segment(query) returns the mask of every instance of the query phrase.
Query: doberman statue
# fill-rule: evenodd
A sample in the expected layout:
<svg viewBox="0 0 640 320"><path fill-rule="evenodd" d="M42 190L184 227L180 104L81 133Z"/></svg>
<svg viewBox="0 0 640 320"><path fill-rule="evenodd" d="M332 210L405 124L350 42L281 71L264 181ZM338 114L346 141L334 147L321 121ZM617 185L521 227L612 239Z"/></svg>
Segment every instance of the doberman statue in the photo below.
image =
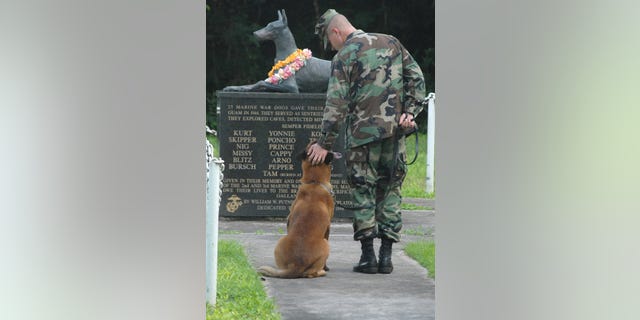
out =
<svg viewBox="0 0 640 320"><path fill-rule="evenodd" d="M230 86L225 87L222 91L261 92L273 92L296 93L302 92L317 93L326 92L331 71L331 61L311 57L305 60L305 64L291 76L279 83L275 84L262 80L250 85ZM254 36L260 41L272 40L275 43L276 53L274 64L285 60L298 50L295 40L287 24L287 18L284 10L278 10L278 19L269 23L263 28L254 32Z"/></svg>

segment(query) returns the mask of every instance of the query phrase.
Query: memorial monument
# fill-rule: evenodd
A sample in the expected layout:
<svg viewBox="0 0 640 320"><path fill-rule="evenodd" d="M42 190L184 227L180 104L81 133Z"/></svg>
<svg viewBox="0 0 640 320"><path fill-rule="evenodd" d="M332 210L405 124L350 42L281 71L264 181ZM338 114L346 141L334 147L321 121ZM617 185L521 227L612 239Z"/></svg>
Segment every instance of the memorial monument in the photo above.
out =
<svg viewBox="0 0 640 320"><path fill-rule="evenodd" d="M218 134L220 146L220 156L225 162L225 167L220 214L227 217L286 217L299 185L299 180L302 174L300 160L296 160L296 154L303 151L310 140L320 133L323 113L330 70L330 61L314 58L307 49L298 49L288 26L285 11L280 9L277 19L253 34L261 40L273 40L276 46L276 56L274 66L266 79L250 85L229 86L217 92L218 113ZM352 217L352 212L341 207L351 207L349 186L343 177L344 160L336 160L333 164L332 178L331 182L336 202L335 217ZM343 150L344 139L340 136L335 151Z"/></svg>

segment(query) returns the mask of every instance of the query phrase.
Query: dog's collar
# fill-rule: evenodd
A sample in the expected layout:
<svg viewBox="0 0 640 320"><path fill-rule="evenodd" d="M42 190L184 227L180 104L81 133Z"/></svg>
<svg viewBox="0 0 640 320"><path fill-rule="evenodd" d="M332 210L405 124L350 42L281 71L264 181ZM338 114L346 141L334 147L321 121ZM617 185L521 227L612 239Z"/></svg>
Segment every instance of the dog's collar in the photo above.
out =
<svg viewBox="0 0 640 320"><path fill-rule="evenodd" d="M304 182L307 184L317 184L321 186L332 196L334 196L334 193L330 185L328 184L315 181L310 181L312 182Z"/></svg>

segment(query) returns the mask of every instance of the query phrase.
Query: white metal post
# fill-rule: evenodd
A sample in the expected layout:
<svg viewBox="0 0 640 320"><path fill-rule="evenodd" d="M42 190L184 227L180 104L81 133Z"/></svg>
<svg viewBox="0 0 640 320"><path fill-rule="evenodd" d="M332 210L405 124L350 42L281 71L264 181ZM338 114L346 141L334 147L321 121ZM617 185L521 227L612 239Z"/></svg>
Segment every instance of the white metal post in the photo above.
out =
<svg viewBox="0 0 640 320"><path fill-rule="evenodd" d="M215 306L217 289L217 268L218 246L218 229L219 207L221 196L221 184L223 176L222 172L224 168L224 163L221 159L213 157L213 148L207 140L207 167L206 200L206 300L210 305Z"/></svg>
<svg viewBox="0 0 640 320"><path fill-rule="evenodd" d="M428 112L427 135L427 145L426 178L426 192L430 193L434 192L434 155L435 133L435 93L431 92L427 97L428 101Z"/></svg>

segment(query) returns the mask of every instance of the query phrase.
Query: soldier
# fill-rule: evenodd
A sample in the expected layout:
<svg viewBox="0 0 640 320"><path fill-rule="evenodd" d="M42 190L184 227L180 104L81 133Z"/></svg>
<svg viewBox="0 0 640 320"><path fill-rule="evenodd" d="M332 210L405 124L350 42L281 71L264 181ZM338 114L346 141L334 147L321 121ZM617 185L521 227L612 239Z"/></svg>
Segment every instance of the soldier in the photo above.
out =
<svg viewBox="0 0 640 320"><path fill-rule="evenodd" d="M389 35L365 32L353 27L346 17L329 8L320 18L316 26L316 32L322 40L326 49L328 44L337 52L332 60L332 73L329 82L320 138L309 150L309 157L313 163L321 163L332 148L343 122L347 127L345 148L346 152L347 177L352 190L353 200L357 207L353 217L354 240L361 242L362 255L352 271L366 273L391 273L393 269L391 258L392 243L399 241L402 222L400 209L402 183L406 175L405 131L415 130L414 118L422 109L421 103L425 97L425 82L419 66L397 38ZM378 263L373 246L373 240L377 237L381 239Z"/></svg>

